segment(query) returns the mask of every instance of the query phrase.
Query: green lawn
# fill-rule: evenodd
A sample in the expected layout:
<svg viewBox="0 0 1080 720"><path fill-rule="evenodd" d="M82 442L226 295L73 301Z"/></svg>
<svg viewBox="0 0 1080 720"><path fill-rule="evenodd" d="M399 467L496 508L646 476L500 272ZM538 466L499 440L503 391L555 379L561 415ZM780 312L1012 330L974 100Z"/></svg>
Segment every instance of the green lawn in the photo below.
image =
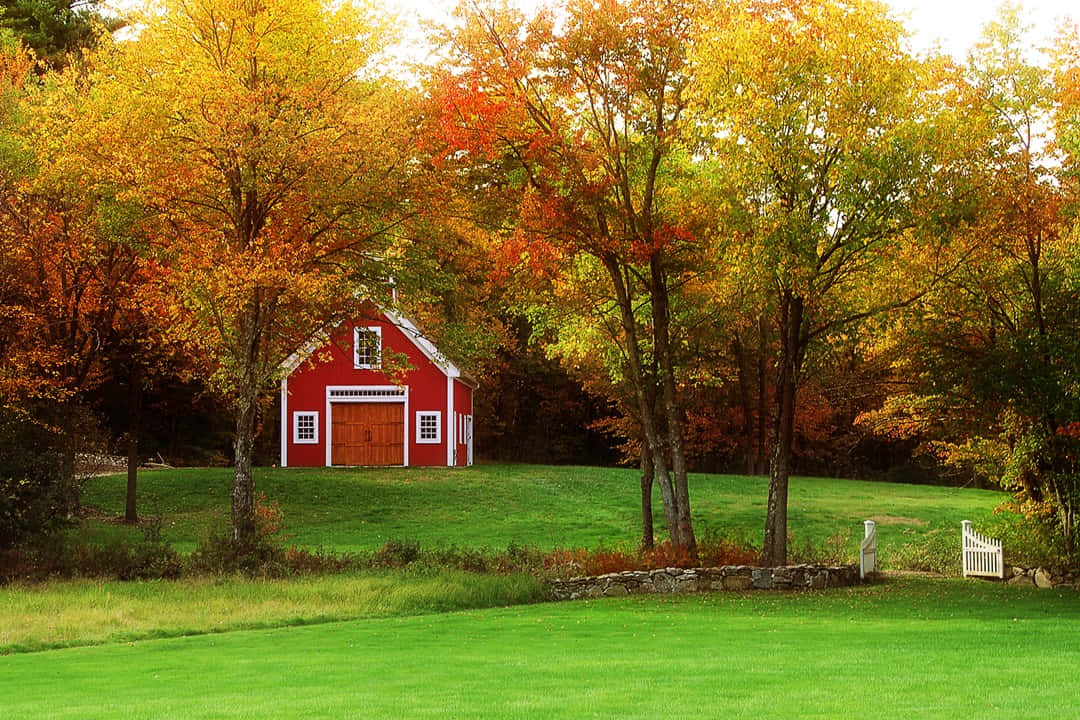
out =
<svg viewBox="0 0 1080 720"><path fill-rule="evenodd" d="M389 539L417 541L425 546L445 545L504 548L511 543L549 548L557 546L634 546L640 536L638 472L622 469L509 465L482 465L460 469L256 469L256 487L283 508L289 541L302 546L349 551L376 549ZM818 542L838 533L849 535L849 548L862 533L862 520L878 518L882 558L887 560L890 548L931 533L959 533L960 520L986 521L1006 495L989 491L815 478L792 478L789 505L789 524L795 544ZM139 510L145 515L162 514L166 536L179 550L188 551L214 527L227 523L231 469L187 469L144 472L140 475ZM689 485L696 527L761 543L767 490L767 478L692 474ZM87 488L84 502L115 516L123 513L124 476L93 479ZM120 533L132 531L102 524L97 532ZM662 513L657 491L657 534L662 535Z"/></svg>
<svg viewBox="0 0 1080 720"><path fill-rule="evenodd" d="M530 718L982 718L1078 717L1076 670L1080 661L1080 596L1071 591L1034 591L975 581L919 579L837 591L782 594L720 594L680 597L641 597L354 621L115 644L0 657L0 716L10 719L87 718Z"/></svg>
<svg viewBox="0 0 1080 720"><path fill-rule="evenodd" d="M263 581L232 577L130 583L74 581L0 587L0 718L642 718L840 718L1077 717L1075 669L1080 661L1080 594L953 579L895 578L870 586L817 592L650 596L539 605L543 586L526 576L484 576L417 569ZM634 471L567 467L482 466L461 470L257 470L257 487L283 509L291 543L344 551L372 550L392 538L466 547L633 545L637 538L637 477ZM790 518L796 544L846 533L853 544L866 518L878 518L882 556L929 541L958 542L960 519L988 523L1003 494L980 491L795 477L791 483ZM163 517L165 536L184 551L228 518L229 469L152 471L140 476L141 511ZM759 541L766 497L765 479L697 474L691 486L697 529ZM84 500L108 516L121 513L123 477L92 480ZM138 532L103 520L90 525L100 537Z"/></svg>

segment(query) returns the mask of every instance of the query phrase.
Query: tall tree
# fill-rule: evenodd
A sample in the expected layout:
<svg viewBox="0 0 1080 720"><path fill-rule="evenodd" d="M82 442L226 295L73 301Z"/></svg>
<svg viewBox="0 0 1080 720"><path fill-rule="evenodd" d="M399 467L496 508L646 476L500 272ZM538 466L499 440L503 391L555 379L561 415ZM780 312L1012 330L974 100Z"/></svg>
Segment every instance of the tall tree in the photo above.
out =
<svg viewBox="0 0 1080 720"><path fill-rule="evenodd" d="M95 25L114 30L121 22L115 17L104 15L97 10L101 0L3 0L0 4L0 27L9 28L42 61L52 68L59 69L67 65L72 52L91 47L94 43L96 35Z"/></svg>
<svg viewBox="0 0 1080 720"><path fill-rule="evenodd" d="M613 338L635 394L646 443L661 493L672 543L693 553L695 544L690 512L677 373L677 329L672 327L673 302L690 237L688 219L674 214L667 200L683 177L688 151L678 143L689 73L686 54L693 25L694 4L673 0L657 3L638 0L569 1L527 19L507 7L461 6L459 26L447 33L448 70L438 74L434 90L442 136L447 146L443 161L474 194L512 208L513 229L505 229L502 253L508 266L558 284L584 279L604 294L605 311L618 322Z"/></svg>
<svg viewBox="0 0 1080 720"><path fill-rule="evenodd" d="M769 489L763 558L766 564L784 564L787 553L787 499L799 386L820 345L852 324L902 303L919 290L890 288L891 270L914 240L915 212L930 166L924 150L928 111L920 107L919 66L903 51L901 26L881 3L841 0L758 0L718 3L702 41L696 45L705 138L724 176L726 216L719 233L718 256L735 272L749 272L759 278L760 304L772 319L777 343Z"/></svg>
<svg viewBox="0 0 1080 720"><path fill-rule="evenodd" d="M214 386L232 402L235 424L232 524L234 543L243 550L255 538L252 452L264 393L277 376L281 362L313 332L357 311L359 291L375 297L391 271L395 239L388 231L408 196L410 95L379 72L374 59L390 37L375 8L348 3L327 4L313 0L165 0L140 16L138 39L113 44L91 57L88 78L68 77L68 115L57 120L78 126L83 140L72 154L73 170L149 211L146 226L160 266L159 288L172 302L172 332L209 355L215 364Z"/></svg>
<svg viewBox="0 0 1080 720"><path fill-rule="evenodd" d="M957 114L968 156L963 178L973 199L964 209L964 226L958 240L966 261L891 334L887 346L908 390L891 396L882 411L866 418L880 428L926 439L947 466L1017 493L1018 508L1038 517L1054 519L1067 548L1076 553L1075 526L1080 504L1080 400L1075 379L1080 370L1080 287L1075 270L1080 267L1076 223L1075 145L1070 149L1070 131L1075 129L1075 84L1077 61L1075 32L1062 38L1056 75L1033 55L1017 7L1005 6L958 75Z"/></svg>
<svg viewBox="0 0 1080 720"><path fill-rule="evenodd" d="M115 203L67 172L65 141L69 127L56 127L43 135L38 124L58 95L52 85L31 73L30 55L20 50L6 56L5 71L22 68L23 78L5 91L4 127L0 134L0 259L4 279L0 293L0 339L5 347L0 363L0 402L20 407L33 421L51 426L62 448L64 493L57 509L66 516L77 508L79 497L74 460L87 415L88 393L104 379L102 362L119 314L131 305L139 267L127 224Z"/></svg>

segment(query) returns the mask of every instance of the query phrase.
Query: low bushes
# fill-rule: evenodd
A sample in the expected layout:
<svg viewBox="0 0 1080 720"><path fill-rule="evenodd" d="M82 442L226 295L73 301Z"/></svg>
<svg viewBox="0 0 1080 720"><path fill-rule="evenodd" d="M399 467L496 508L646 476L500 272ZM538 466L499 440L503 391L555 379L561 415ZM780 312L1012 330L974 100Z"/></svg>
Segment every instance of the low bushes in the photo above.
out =
<svg viewBox="0 0 1080 720"><path fill-rule="evenodd" d="M347 553L289 546L280 508L261 495L256 500L256 538L248 547L238 548L227 531L212 532L187 557L180 554L163 539L161 517L144 522L141 541L93 540L84 530L56 533L35 545L0 551L0 580L82 577L140 579L232 574L271 578L338 573L361 570L403 570L412 575L432 575L449 571L486 574L527 573L537 577L554 579L671 567L710 567L757 564L759 550L746 540L726 538L711 530L702 532L694 558L663 541L647 552L625 547L561 548L545 551L535 547L514 545L501 549L448 546L424 547L412 540L390 539L374 551ZM944 528L918 532L893 527L894 535L882 545L880 569L927 571L948 575L960 575L960 529ZM1007 563L1067 570L1066 553L1051 524L1039 524L1021 516L1005 512L979 530L1005 541ZM790 564L842 565L856 561L857 541L852 532L840 532L819 543L789 541Z"/></svg>
<svg viewBox="0 0 1080 720"><path fill-rule="evenodd" d="M0 552L0 580L87 577L106 577L124 580L170 578L180 577L185 567L185 559L161 537L161 519L157 518L143 525L143 538L137 544L129 544L115 538L100 544L93 542L84 534L78 532L50 534L34 545L18 547Z"/></svg>
<svg viewBox="0 0 1080 720"><path fill-rule="evenodd" d="M601 574L636 569L755 564L759 551L707 532L698 546L698 556L695 560L664 541L648 552L601 548L556 549L549 551L513 544L505 549L448 547L424 548L412 540L390 540L373 552L343 553L286 546L280 532L280 513L273 506L258 513L256 540L248 548L237 548L226 531L212 533L189 556L183 557L160 538L161 518L145 524L142 541L130 545L114 539L98 544L82 533L55 536L49 543L0 555L0 578L8 580L86 577L129 579L171 578L219 574L239 574L258 577L283 577L335 573L360 570L403 570L414 575L435 575L449 571L504 575L522 573L551 578Z"/></svg>

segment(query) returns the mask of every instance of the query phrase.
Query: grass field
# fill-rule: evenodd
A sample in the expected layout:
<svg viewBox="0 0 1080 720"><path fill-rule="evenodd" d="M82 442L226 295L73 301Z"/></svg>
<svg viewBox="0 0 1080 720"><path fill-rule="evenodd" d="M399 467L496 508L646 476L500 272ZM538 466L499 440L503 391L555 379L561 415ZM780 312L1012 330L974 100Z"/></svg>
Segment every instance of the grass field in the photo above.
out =
<svg viewBox="0 0 1080 720"><path fill-rule="evenodd" d="M421 567L407 571L384 571L266 581L231 576L127 583L80 580L0 587L0 719L101 718L704 718L1077 717L1075 668L1080 660L1080 594L943 578L891 578L879 584L821 592L644 596L557 604L541 602L545 590L535 578L519 575L480 576ZM565 467L481 466L463 470L257 470L257 487L282 508L290 543L339 551L371 551L391 539L467 548L633 546L637 539L637 476L633 471ZM791 483L790 522L796 545L845 534L853 545L866 518L878 519L882 558L939 539L957 544L960 519L990 524L1001 493L796 477ZM230 470L149 471L140 477L141 513L161 516L165 537L185 551L227 520ZM699 475L691 478L696 528L759 542L766 498L765 479ZM99 510L88 531L96 538L139 534L108 520L123 509L123 477L92 480L84 501Z"/></svg>
<svg viewBox="0 0 1080 720"><path fill-rule="evenodd" d="M351 551L376 549L389 539L415 541L426 547L440 545L504 548L510 544L550 547L635 546L640 536L638 472L624 469L509 465L484 465L458 469L256 469L256 487L283 509L289 541L304 547ZM979 524L991 518L993 509L1007 497L1000 492L816 478L792 478L788 520L795 544L820 543L838 533L847 537L853 551L864 519L878 519L882 561L898 546L937 532L959 537L960 520L970 519ZM213 529L228 522L231 469L189 469L144 472L140 477L139 505L142 515L163 515L165 536L181 551L189 551ZM690 486L694 518L699 535L705 528L760 545L767 497L767 478L718 475L691 475ZM91 480L83 502L114 516L123 514L125 478L113 476ZM101 524L95 531L103 534L132 533L131 529ZM656 491L657 535L662 537L663 520L659 497Z"/></svg>
<svg viewBox="0 0 1080 720"><path fill-rule="evenodd" d="M719 594L677 597L642 597L362 620L106 645L0 657L0 716L8 719L133 718L530 718L1078 718L1076 668L1080 662L1080 602L1075 592L1027 590L980 582L914 579L838 591L783 594Z"/></svg>

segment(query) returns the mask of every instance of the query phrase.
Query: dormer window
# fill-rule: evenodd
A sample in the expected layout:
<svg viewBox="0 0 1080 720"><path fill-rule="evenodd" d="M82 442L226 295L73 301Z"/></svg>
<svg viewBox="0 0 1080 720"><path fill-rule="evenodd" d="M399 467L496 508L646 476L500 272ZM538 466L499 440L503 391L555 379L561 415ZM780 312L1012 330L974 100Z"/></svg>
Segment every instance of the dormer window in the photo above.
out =
<svg viewBox="0 0 1080 720"><path fill-rule="evenodd" d="M381 327L354 327L354 368L359 369L377 369L381 367Z"/></svg>

